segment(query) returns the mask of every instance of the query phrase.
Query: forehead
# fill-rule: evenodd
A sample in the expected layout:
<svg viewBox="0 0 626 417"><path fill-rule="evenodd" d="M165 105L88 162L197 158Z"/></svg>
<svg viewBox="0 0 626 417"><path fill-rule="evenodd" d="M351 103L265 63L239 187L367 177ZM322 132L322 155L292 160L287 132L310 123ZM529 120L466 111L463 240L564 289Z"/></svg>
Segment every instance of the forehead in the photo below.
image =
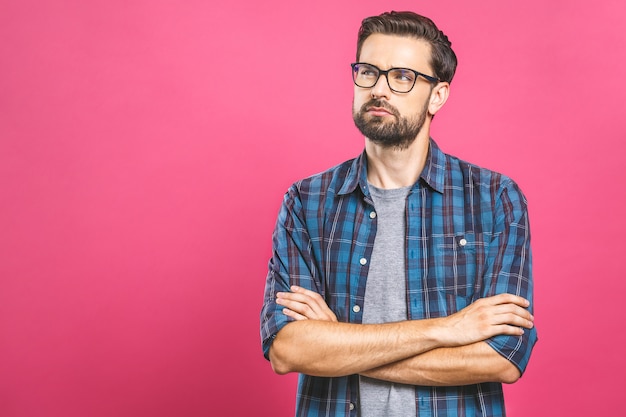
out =
<svg viewBox="0 0 626 417"><path fill-rule="evenodd" d="M421 72L425 72L430 70L431 54L431 49L429 43L423 40L411 37L382 34L371 34L363 43L360 54L359 61L372 64L382 69L387 69L393 67L404 67L414 69Z"/></svg>

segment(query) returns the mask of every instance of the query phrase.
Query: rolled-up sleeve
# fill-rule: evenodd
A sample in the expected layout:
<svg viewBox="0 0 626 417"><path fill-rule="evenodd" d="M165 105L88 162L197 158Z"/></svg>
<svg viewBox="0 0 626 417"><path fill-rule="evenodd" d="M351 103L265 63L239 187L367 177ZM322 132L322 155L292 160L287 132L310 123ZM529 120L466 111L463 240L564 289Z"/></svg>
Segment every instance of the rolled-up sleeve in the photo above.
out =
<svg viewBox="0 0 626 417"><path fill-rule="evenodd" d="M503 183L496 200L495 223L495 235L489 246L489 250L484 278L483 296L489 296L501 293L511 293L525 298L530 301L529 311L534 314L532 266L532 257L530 243L530 232L526 199L514 182L508 180ZM526 330L522 336L499 335L487 340L488 344L504 357L516 365L522 374L526 369L533 348L538 339L535 327Z"/></svg>
<svg viewBox="0 0 626 417"><path fill-rule="evenodd" d="M285 195L273 234L273 253L269 262L264 294L264 298L260 318L260 332L264 356L269 359L269 350L276 335L291 319L282 312L284 307L276 304L276 292L289 292L292 285L296 285L313 290L316 286L313 282L315 271L309 235L305 227L304 214L296 185L293 185Z"/></svg>

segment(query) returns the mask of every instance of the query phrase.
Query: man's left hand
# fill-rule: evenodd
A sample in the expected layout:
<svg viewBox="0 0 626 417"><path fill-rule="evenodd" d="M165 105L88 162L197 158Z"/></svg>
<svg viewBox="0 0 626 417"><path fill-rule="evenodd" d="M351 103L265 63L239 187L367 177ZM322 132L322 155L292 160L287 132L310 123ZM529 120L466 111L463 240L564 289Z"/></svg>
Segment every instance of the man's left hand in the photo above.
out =
<svg viewBox="0 0 626 417"><path fill-rule="evenodd" d="M281 292L277 293L277 304L284 306L283 313L288 316L296 320L317 320L337 322L336 316L326 303L319 293L296 286L291 286L291 292Z"/></svg>

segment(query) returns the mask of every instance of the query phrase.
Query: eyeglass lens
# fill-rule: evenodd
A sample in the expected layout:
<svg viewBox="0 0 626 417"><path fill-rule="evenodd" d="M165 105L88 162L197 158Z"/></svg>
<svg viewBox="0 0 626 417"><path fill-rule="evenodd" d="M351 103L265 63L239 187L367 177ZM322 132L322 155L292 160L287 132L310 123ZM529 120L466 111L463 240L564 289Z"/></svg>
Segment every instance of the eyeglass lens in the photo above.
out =
<svg viewBox="0 0 626 417"><path fill-rule="evenodd" d="M390 69L386 75L388 84L391 89L398 92L407 92L411 90L416 80L416 74L408 69ZM379 69L374 66L366 64L358 64L354 66L353 74L354 81L357 86L364 88L371 88L376 84L381 73Z"/></svg>

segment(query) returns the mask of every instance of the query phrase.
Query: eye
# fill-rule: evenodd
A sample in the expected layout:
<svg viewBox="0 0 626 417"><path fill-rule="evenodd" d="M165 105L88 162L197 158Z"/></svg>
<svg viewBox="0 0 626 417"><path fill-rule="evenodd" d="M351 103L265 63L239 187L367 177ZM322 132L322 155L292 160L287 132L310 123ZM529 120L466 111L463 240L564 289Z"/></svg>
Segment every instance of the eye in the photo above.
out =
<svg viewBox="0 0 626 417"><path fill-rule="evenodd" d="M414 81L415 79L415 75L412 71L401 69L397 69L392 72L392 76L396 81L409 83Z"/></svg>
<svg viewBox="0 0 626 417"><path fill-rule="evenodd" d="M366 65L359 65L356 69L357 74L361 77L376 77L378 73L378 71L374 68L370 66Z"/></svg>

